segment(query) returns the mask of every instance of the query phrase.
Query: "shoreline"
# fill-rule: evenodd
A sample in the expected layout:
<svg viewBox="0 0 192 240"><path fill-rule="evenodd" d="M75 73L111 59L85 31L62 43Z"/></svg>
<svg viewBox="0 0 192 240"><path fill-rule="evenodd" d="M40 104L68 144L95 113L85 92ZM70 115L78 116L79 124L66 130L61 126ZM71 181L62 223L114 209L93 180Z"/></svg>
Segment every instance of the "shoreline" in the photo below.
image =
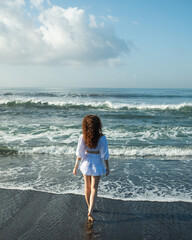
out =
<svg viewBox="0 0 192 240"><path fill-rule="evenodd" d="M85 196L73 194L56 194L30 190L20 190L0 189L0 239L12 240L13 239L104 239L131 239L135 240L144 239L160 239L164 240L173 239L192 239L192 232L191 228L192 222L192 203L186 202L163 202L141 201L131 201L115 200L107 198L98 197L95 207L94 215L95 221L93 224L87 223L87 208L84 197Z"/></svg>
<svg viewBox="0 0 192 240"><path fill-rule="evenodd" d="M112 200L116 201L133 202L146 202L169 203L175 203L179 202L184 203L191 203L192 205L192 200L173 200L175 199L167 200L161 200L141 199L126 198L126 199L117 198L108 196L104 196L98 195L98 198L108 199L114 201ZM83 196L84 198L84 193L76 192L66 192L60 193L43 190L33 189L27 188L29 189L24 189L13 187L14 188L5 187L1 187L0 185L0 190L23 191L31 191L43 193L47 194L60 195L65 195L69 194L72 195Z"/></svg>

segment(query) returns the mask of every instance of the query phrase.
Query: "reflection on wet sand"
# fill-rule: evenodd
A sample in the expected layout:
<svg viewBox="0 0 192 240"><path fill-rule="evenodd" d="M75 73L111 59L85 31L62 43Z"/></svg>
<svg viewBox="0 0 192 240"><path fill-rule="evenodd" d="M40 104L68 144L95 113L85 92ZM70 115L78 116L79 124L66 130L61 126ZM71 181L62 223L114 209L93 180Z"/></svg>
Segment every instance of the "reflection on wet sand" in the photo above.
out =
<svg viewBox="0 0 192 240"><path fill-rule="evenodd" d="M91 240L93 236L93 222L87 220L85 224L86 239L87 240Z"/></svg>

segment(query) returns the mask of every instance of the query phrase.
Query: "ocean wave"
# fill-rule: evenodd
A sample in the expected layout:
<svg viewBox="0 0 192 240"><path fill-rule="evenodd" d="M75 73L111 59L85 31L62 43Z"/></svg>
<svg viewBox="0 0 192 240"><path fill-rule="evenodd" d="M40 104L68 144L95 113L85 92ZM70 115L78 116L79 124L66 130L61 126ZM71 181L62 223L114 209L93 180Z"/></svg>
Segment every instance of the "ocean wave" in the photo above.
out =
<svg viewBox="0 0 192 240"><path fill-rule="evenodd" d="M157 98L184 98L182 97L188 98L192 98L192 94L186 94L182 95L176 94L167 94L161 93L163 94L149 93L134 93L114 92L88 92L75 92L73 89L73 92L48 91L46 92L32 92L34 91L28 92L29 91L21 92L12 91L4 92L0 93L0 96L7 96L36 97L58 97L77 98L113 98L132 99L137 98L135 99L142 98L152 98L150 99Z"/></svg>
<svg viewBox="0 0 192 240"><path fill-rule="evenodd" d="M20 125L15 128L13 126L5 125L3 131L0 127L0 139L2 143L6 146L11 146L15 147L19 146L28 147L32 146L35 147L39 147L38 143L42 143L46 146L49 146L53 153L56 148L61 146L74 146L77 144L79 135L81 134L81 126L75 126L55 127L57 126L42 127L39 125L27 124L29 125ZM187 145L191 143L192 139L192 127L179 127L165 126L159 127L149 126L145 127L142 126L138 127L131 127L127 130L126 127L119 127L115 129L103 128L103 130L109 141L111 145L111 147L119 145L119 140L123 144L134 147L136 143L140 147L146 146L145 147L151 146L153 144L166 144L164 143L170 144L174 142L185 144ZM6 152L4 149L2 151ZM9 151L10 149L5 150Z"/></svg>
<svg viewBox="0 0 192 240"><path fill-rule="evenodd" d="M109 140L116 141L124 141L128 143L130 143L134 141L143 142L149 143L151 141L158 140L169 141L176 140L178 141L182 139L183 144L184 143L184 139L189 141L192 140L192 127L166 126L157 127L155 126L146 126L132 127L128 129L125 128L127 127L121 126L115 129L104 129L107 137L108 136L109 136Z"/></svg>
<svg viewBox="0 0 192 240"><path fill-rule="evenodd" d="M11 150L11 147L16 150L32 154L34 153L41 154L74 154L79 135L81 134L81 125L57 126L50 125L46 127L39 124L22 124L15 126L10 125L7 123L8 125L4 124L2 130L0 126L0 138L2 149L0 146L0 155L7 155L16 154L17 152ZM182 150L189 146L192 141L192 127L164 126L159 127L153 126L134 126L127 128L124 126L118 126L118 128L112 129L104 127L103 130L109 142L112 155L123 155L132 156L136 155L140 156L147 155L147 148L157 145L163 144L164 146L177 143L177 146L182 143ZM127 146L127 148L119 148L121 144ZM155 151L150 149L148 152ZM140 154L135 150L139 149L139 153Z"/></svg>
<svg viewBox="0 0 192 240"><path fill-rule="evenodd" d="M192 155L192 148L188 147L187 148L183 148L167 146L159 146L157 147L135 147L113 148L109 148L110 156L118 157L119 156L131 158L140 157L160 157L165 158L186 157L191 157ZM76 149L76 145L75 147L69 146L44 146L40 147L35 147L31 148L23 147L16 147L11 151L15 151L15 153L22 154L29 154L29 155L33 154L62 155L75 155Z"/></svg>
<svg viewBox="0 0 192 240"><path fill-rule="evenodd" d="M43 146L41 147L25 148L19 147L21 148L17 148L17 152L20 154L40 154L57 155L74 155L76 150L74 147L66 146L62 147L58 146Z"/></svg>
<svg viewBox="0 0 192 240"><path fill-rule="evenodd" d="M31 92L7 92L3 93L0 93L0 96L10 96L25 97L59 97L59 95L55 93L43 92L35 92L37 93L33 92L35 93Z"/></svg>
<svg viewBox="0 0 192 240"><path fill-rule="evenodd" d="M18 151L14 149L12 149L8 147L0 146L0 156L14 155L18 153Z"/></svg>
<svg viewBox="0 0 192 240"><path fill-rule="evenodd" d="M136 157L178 157L191 157L192 155L192 148L182 148L166 146L161 146L157 147L136 147L126 148L114 149L110 149L110 154L116 156Z"/></svg>
<svg viewBox="0 0 192 240"><path fill-rule="evenodd" d="M166 110L171 110L192 111L192 103L169 104L131 104L117 103L113 103L109 101L99 102L79 102L67 101L69 102L61 101L57 102L51 101L45 101L41 99L40 100L36 99L23 99L9 100L5 99L7 100L0 100L0 106L17 107L17 106L22 107L26 107L47 108L54 108L69 109L85 109L112 110L161 110L165 111Z"/></svg>

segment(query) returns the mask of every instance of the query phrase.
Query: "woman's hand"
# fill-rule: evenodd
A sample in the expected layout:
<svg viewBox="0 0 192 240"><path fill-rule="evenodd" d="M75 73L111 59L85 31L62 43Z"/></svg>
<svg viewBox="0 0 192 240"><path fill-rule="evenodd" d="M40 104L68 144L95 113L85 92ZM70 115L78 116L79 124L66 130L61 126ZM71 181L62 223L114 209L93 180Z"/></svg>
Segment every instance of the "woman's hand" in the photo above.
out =
<svg viewBox="0 0 192 240"><path fill-rule="evenodd" d="M108 176L110 172L109 168L106 168L107 174L106 172L106 176Z"/></svg>
<svg viewBox="0 0 192 240"><path fill-rule="evenodd" d="M110 172L109 169L109 165L108 160L105 160L106 170L106 176L108 176Z"/></svg>
<svg viewBox="0 0 192 240"><path fill-rule="evenodd" d="M77 168L74 168L73 170L73 174L76 175L77 175Z"/></svg>
<svg viewBox="0 0 192 240"><path fill-rule="evenodd" d="M77 157L74 169L73 170L73 174L76 175L77 175L77 172L78 164L81 159L80 157Z"/></svg>

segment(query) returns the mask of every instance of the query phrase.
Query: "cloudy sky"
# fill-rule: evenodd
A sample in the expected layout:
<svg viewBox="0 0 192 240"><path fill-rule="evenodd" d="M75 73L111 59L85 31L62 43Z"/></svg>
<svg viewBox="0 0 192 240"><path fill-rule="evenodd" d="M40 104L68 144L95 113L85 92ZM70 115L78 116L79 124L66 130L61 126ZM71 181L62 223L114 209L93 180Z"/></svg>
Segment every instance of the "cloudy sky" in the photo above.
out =
<svg viewBox="0 0 192 240"><path fill-rule="evenodd" d="M192 0L186 0L121 0L117 1L108 0L0 0L0 79L1 87L153 87L183 87L192 88Z"/></svg>

